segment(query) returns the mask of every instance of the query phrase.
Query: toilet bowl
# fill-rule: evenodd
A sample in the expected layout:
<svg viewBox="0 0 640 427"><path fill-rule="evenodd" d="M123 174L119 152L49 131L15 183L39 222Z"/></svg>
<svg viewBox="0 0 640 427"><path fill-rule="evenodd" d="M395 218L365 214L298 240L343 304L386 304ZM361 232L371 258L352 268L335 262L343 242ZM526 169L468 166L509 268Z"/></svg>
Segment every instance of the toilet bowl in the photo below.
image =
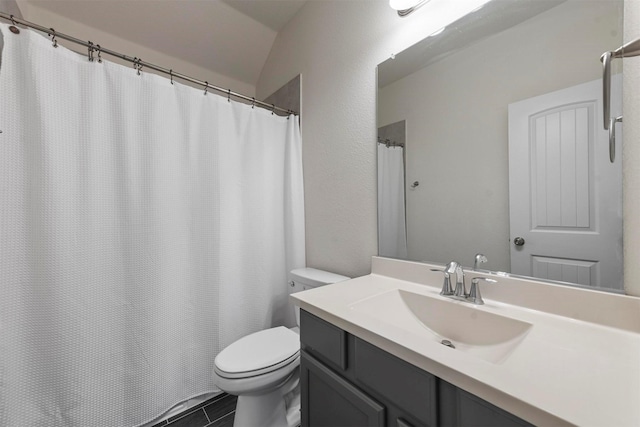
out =
<svg viewBox="0 0 640 427"><path fill-rule="evenodd" d="M297 327L290 329L283 326L278 326L248 335L234 342L219 353L215 360L213 379L217 387L226 392L238 396L234 423L234 427L294 427L300 424L299 366L300 362L300 341ZM311 268L292 270L290 283L292 293L349 279L347 277ZM296 310L296 319L299 323L299 308L291 306Z"/></svg>

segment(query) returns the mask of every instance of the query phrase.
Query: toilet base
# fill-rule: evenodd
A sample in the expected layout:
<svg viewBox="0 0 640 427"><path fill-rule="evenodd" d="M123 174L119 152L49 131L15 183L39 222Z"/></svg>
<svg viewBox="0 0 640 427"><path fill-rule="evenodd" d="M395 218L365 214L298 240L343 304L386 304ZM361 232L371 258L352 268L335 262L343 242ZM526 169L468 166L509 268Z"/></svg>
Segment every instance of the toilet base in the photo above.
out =
<svg viewBox="0 0 640 427"><path fill-rule="evenodd" d="M234 427L295 427L300 425L300 406L299 369L296 369L292 375L288 378L282 386L277 387L266 393L246 394L238 396L236 411L234 419Z"/></svg>

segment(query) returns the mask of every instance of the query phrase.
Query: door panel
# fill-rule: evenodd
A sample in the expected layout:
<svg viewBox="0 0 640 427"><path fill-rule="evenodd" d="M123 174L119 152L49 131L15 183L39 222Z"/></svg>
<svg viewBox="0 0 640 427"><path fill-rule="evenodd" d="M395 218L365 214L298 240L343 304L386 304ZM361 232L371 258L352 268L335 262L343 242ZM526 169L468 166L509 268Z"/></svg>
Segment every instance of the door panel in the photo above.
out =
<svg viewBox="0 0 640 427"><path fill-rule="evenodd" d="M529 99L509 105L509 142L511 269L512 273L580 284L597 288L622 289L622 246L621 161L610 164L608 154L608 134L601 126L602 107L600 79ZM612 88L612 114L621 113L621 76L614 76ZM517 247L513 242L516 237L523 237L524 244ZM621 145L621 136L617 135L617 144Z"/></svg>
<svg viewBox="0 0 640 427"><path fill-rule="evenodd" d="M594 286L598 273L598 269L599 263L595 262L562 258L553 258L533 255L532 258L532 265L534 277L580 284L586 286Z"/></svg>
<svg viewBox="0 0 640 427"><path fill-rule="evenodd" d="M593 133L589 125L590 118L594 118L595 103L585 104L566 104L560 108L542 112L532 116L531 156L529 160L529 166L532 171L532 225L534 229L541 229L545 227L561 227L566 230L577 228L589 228L591 188L589 180L591 166L589 162L589 147L592 146Z"/></svg>

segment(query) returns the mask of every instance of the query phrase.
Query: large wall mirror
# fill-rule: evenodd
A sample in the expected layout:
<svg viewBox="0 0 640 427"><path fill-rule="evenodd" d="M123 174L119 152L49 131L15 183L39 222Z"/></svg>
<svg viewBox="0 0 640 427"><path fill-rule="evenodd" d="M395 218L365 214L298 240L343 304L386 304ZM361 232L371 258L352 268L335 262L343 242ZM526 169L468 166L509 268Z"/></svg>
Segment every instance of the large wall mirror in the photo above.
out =
<svg viewBox="0 0 640 427"><path fill-rule="evenodd" d="M378 181L379 255L406 259L444 263L455 260L471 268L477 253L485 254L487 261L478 268L619 292L623 291L622 253L622 202L621 163L622 123L615 124L618 158L610 162L609 133L604 130L602 112L602 66L599 56L622 45L623 0L494 0L378 66ZM611 115L621 116L622 69L619 62L613 67Z"/></svg>

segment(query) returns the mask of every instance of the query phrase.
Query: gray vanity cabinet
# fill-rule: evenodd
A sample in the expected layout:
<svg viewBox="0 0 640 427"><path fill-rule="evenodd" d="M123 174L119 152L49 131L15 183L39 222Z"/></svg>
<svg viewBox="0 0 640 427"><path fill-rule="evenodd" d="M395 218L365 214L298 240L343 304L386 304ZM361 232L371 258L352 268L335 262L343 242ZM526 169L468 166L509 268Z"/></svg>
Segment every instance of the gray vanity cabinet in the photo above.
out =
<svg viewBox="0 0 640 427"><path fill-rule="evenodd" d="M374 426L407 427L466 426L529 426L530 424L382 350L305 311L301 311L301 395L302 427Z"/></svg>

